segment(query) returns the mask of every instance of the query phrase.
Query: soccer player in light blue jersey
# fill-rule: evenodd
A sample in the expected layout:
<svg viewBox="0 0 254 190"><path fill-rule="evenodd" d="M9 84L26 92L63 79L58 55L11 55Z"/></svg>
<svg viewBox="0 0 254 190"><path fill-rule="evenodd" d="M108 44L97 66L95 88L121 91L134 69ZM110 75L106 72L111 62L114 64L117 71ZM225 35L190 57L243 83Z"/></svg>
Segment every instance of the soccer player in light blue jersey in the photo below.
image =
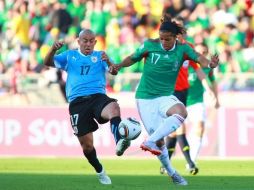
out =
<svg viewBox="0 0 254 190"><path fill-rule="evenodd" d="M72 128L82 147L84 155L97 172L99 180L102 184L111 184L111 180L106 174L102 166L97 157L95 148L93 144L93 132L98 129L98 123L102 124L110 121L111 130L114 136L116 144L116 154L120 157L130 145L130 141L126 139L121 138L118 131L118 126L121 125L120 108L116 99L111 98L106 95L106 72L109 71L112 75L115 72L108 69L112 64L105 52L99 51L95 51L94 48L96 41L95 34L90 30L87 29L80 32L78 39L79 48L74 50L68 50L56 55L56 52L65 44L60 41L56 41L52 46L45 58L44 63L47 66L58 68L67 72L66 90L66 94L69 105L69 110Z"/></svg>

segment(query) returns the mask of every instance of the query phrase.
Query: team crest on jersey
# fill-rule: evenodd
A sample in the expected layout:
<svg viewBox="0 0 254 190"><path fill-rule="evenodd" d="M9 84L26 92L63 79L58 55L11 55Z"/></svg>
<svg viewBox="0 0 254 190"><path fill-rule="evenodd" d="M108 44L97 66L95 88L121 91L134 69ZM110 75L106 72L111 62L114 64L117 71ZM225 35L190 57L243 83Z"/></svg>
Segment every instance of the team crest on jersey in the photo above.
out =
<svg viewBox="0 0 254 190"><path fill-rule="evenodd" d="M94 56L92 56L91 59L92 62L95 63L97 62L98 58Z"/></svg>
<svg viewBox="0 0 254 190"><path fill-rule="evenodd" d="M175 67L178 67L179 63L178 61L175 61L174 64Z"/></svg>
<svg viewBox="0 0 254 190"><path fill-rule="evenodd" d="M176 61L175 60L173 70L176 71L177 71L179 64L179 63L180 62Z"/></svg>

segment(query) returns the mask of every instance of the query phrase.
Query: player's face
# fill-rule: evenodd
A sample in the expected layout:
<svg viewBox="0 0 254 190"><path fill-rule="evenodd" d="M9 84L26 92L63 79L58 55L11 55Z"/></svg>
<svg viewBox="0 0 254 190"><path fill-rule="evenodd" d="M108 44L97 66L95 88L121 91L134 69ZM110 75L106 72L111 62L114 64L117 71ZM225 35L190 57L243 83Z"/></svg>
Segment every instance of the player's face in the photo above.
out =
<svg viewBox="0 0 254 190"><path fill-rule="evenodd" d="M86 55L91 54L94 49L94 47L96 43L95 36L93 34L86 33L82 35L81 35L78 40L78 42L80 47L80 51L84 54Z"/></svg>
<svg viewBox="0 0 254 190"><path fill-rule="evenodd" d="M168 32L161 32L160 30L159 34L159 38L162 45L165 50L169 50L173 47L176 40L176 35L172 34L174 33Z"/></svg>

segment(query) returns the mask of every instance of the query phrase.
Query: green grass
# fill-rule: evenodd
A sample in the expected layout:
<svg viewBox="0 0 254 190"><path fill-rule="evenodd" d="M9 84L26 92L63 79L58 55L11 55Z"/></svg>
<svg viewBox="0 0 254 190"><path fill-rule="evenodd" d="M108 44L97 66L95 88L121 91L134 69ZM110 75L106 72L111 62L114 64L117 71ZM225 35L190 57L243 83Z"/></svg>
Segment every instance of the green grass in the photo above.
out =
<svg viewBox="0 0 254 190"><path fill-rule="evenodd" d="M3 190L101 190L105 189L122 190L172 190L176 189L201 190L254 190L254 160L203 160L199 161L200 173L196 176L189 175L185 170L185 162L182 160L173 160L173 164L177 169L189 182L189 186L176 186L170 182L168 176L159 174L159 162L154 159L127 159L122 158L110 159L103 159L102 162L112 180L113 184L109 186L102 186L98 181L94 171L85 159L73 159L69 158L63 159L29 158L2 158L0 161L0 189Z"/></svg>

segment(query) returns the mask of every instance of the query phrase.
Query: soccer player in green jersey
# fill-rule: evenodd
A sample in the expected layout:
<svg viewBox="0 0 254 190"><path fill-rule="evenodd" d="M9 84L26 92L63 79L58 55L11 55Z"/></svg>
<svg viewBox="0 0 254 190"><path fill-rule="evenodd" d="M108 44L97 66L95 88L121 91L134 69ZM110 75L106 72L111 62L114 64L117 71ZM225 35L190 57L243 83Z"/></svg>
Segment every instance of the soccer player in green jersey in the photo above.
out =
<svg viewBox="0 0 254 190"><path fill-rule="evenodd" d="M175 151L176 143L178 142L180 148L187 162L188 169L189 171L192 175L196 175L198 173L198 169L193 161L191 160L189 143L185 134L186 129L182 126L165 138L166 148L167 146L169 156L169 160ZM188 78L188 68L191 67L196 71L198 76L201 80L205 80L206 76L203 72L199 64L193 61L188 60L188 57L186 56L181 68L180 68L176 82L174 93L174 97L175 95L186 107L188 92L189 85ZM188 43L193 49L194 45L189 42L185 40L186 35L177 35L177 40L181 42L182 43ZM174 18L174 22L175 21L182 26L184 26L184 19L179 16ZM161 174L166 173L165 167L161 166L160 168L160 172Z"/></svg>
<svg viewBox="0 0 254 190"><path fill-rule="evenodd" d="M146 141L142 143L141 148L142 149L158 156L158 158L162 164L166 169L168 174L172 179L175 184L182 185L187 185L187 181L181 176L180 176L172 166L168 157L168 152L164 141L164 137L175 131L184 121L187 116L187 111L185 107L173 94L176 80L179 70L182 65L185 53L191 60L199 63L205 67L210 66L212 69L218 65L219 59L217 55L212 56L210 60L195 51L187 44L183 44L176 39L176 35L186 33L186 29L173 21L165 15L159 29L159 39L148 39L131 55L127 57L119 64L111 68L117 71L123 67L127 67L143 59L145 60L143 73L135 95L138 109L140 117L149 136Z"/></svg>
<svg viewBox="0 0 254 190"><path fill-rule="evenodd" d="M205 87L197 77L196 72L191 68L189 68L189 76L188 78L190 86L188 95L187 100L188 122L189 121L192 123L194 131L194 135L193 133L190 143L191 145L190 154L191 158L195 163L201 147L202 142L202 138L204 133L205 128L206 112L203 95L206 90L207 92L207 87ZM208 92L211 98L212 103L216 109L219 107L219 103L217 89L217 85L214 74L213 73L213 69L207 68L203 68L203 70L207 75L208 81L209 81L212 92L208 90ZM208 49L206 45L204 44L199 44L195 46L195 50L205 55L209 54L208 53Z"/></svg>
<svg viewBox="0 0 254 190"><path fill-rule="evenodd" d="M202 142L198 140L202 137L203 132L203 127L202 127L204 119L203 120L204 110L204 106L199 102L203 102L203 96L204 88L208 92L213 99L216 100L215 96L214 87L209 85L210 81L210 77L213 77L211 72L212 70L208 68L202 68L198 65L186 68L187 75L183 77L183 69L184 65L183 65L180 71L181 74L178 75L178 78L176 83L176 87L181 88L179 87L184 87L184 80L187 80L188 84L188 92L191 91L189 95L189 93L184 96L180 93L181 91L175 89L174 95L181 101L186 105L187 105L187 99L195 105L189 111L187 106L188 116L188 118L192 118L195 129L194 142ZM167 137L165 138L166 144L168 150L169 158L170 159L175 150L176 142L178 141L181 149L183 153L188 164L186 164L186 168L192 175L196 175L198 173L198 169L195 163L192 159L191 152L194 154L200 149L197 147L199 143L195 143L195 148L193 142L191 148L190 147L186 135L186 127L183 122L183 125L176 130L177 131L172 133ZM206 56L208 51L207 46L197 45L196 50L197 52L201 53ZM160 173L162 174L166 172L165 168L162 165L160 168ZM208 72L210 72L209 77L206 77ZM198 89L195 88L193 89L194 86L198 86ZM192 62L188 60L189 64L191 65ZM178 79L182 76L182 81ZM182 39L181 38L178 34L178 39ZM189 83L189 80L194 81ZM198 103L196 106L196 101Z"/></svg>

